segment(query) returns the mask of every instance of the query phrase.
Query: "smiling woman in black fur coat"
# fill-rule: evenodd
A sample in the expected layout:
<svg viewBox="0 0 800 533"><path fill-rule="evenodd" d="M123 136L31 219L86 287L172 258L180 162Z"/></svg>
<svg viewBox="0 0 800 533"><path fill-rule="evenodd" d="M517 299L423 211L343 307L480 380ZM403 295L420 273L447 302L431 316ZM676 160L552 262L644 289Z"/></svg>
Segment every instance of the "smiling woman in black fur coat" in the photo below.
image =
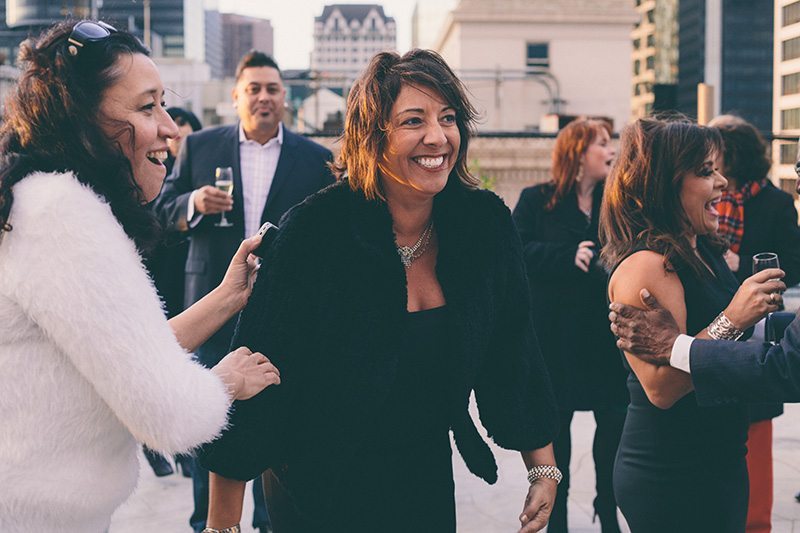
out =
<svg viewBox="0 0 800 533"><path fill-rule="evenodd" d="M280 369L282 384L247 402L236 402L228 431L201 454L212 475L209 523L211 530L234 526L240 518L244 481L270 468L264 483L276 533L306 531L455 532L454 488L449 430L469 470L492 484L497 478L496 462L468 414L469 395L474 389L482 423L498 446L521 451L532 484L526 495L520 494L521 532L542 530L551 511L559 478L551 446L558 423L554 398L532 326L528 287L519 239L507 208L497 196L479 189L466 167L467 145L475 114L461 83L436 53L418 50L403 55L379 53L350 93L342 150L336 165L341 180L287 212L238 327L236 342L267 354Z"/></svg>

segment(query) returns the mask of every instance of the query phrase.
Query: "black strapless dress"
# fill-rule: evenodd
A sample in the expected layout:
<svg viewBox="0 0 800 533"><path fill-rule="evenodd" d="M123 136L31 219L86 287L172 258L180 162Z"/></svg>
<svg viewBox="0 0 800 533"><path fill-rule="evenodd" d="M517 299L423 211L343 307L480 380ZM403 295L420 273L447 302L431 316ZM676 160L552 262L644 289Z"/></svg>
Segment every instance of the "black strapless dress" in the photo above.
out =
<svg viewBox="0 0 800 533"><path fill-rule="evenodd" d="M746 409L740 406L698 407L694 393L689 394L664 411L651 404L634 373L630 372L627 383L631 399L615 463L614 486L617 502L633 533L739 533L745 531L749 489L745 459L748 422ZM699 275L687 268L677 271L684 288L687 313L687 331L691 336L699 333L727 306L739 285L721 257L713 254L701 237L698 241L698 251L714 273Z"/></svg>

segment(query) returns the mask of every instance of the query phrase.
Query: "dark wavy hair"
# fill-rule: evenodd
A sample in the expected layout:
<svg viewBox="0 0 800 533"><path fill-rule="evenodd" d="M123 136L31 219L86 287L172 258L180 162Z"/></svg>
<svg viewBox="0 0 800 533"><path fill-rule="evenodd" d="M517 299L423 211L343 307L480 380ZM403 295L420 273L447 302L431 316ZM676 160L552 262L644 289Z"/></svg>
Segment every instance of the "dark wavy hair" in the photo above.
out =
<svg viewBox="0 0 800 533"><path fill-rule="evenodd" d="M613 267L640 245L665 256L665 267L671 271L688 267L699 273L705 272L705 268L694 252L690 240L692 233L691 224L681 204L680 193L683 178L690 173L699 173L709 155L721 153L723 146L719 130L698 125L682 117L671 117L667 119L653 118L640 119L625 128L621 135L619 155L606 182L600 217L600 241L603 246L602 257L606 264ZM717 234L704 236L714 250L721 253L728 247Z"/></svg>
<svg viewBox="0 0 800 533"><path fill-rule="evenodd" d="M20 48L19 62L22 70L16 88L7 98L3 125L0 129L0 223L0 232L13 230L8 221L13 201L12 186L34 171L53 172L72 172L80 182L90 187L109 203L113 213L140 251L147 251L161 238L160 226L152 213L143 206L143 193L135 181L130 162L123 152L121 142L134 142L133 126L126 122L112 125L120 127L110 138L101 128L101 123L109 124L109 118L101 116L99 109L104 94L122 75L116 64L119 56L137 54L149 55L149 50L133 35L124 31L112 32L109 37L101 41L88 43L74 55L69 54L67 41L76 21L65 21L52 26L35 39L25 41Z"/></svg>
<svg viewBox="0 0 800 533"><path fill-rule="evenodd" d="M362 191L368 199L384 198L380 183L379 163L385 151L389 129L391 109L403 85L415 85L439 94L455 110L456 122L461 138L457 160L449 179L457 179L463 187L476 188L480 183L468 170L466 158L470 136L472 135L477 114L468 99L466 89L447 64L437 53L427 50L415 49L402 56L394 52L382 52L375 55L366 69L351 89L348 97L341 151L332 168L338 179L347 174L351 189Z"/></svg>
<svg viewBox="0 0 800 533"><path fill-rule="evenodd" d="M723 160L723 166L721 170L726 177L735 179L737 189L754 181L759 181L767 177L771 169L772 161L769 152L769 145L757 128L743 118L733 115L722 115L714 118L708 126L719 130L724 141Z"/></svg>

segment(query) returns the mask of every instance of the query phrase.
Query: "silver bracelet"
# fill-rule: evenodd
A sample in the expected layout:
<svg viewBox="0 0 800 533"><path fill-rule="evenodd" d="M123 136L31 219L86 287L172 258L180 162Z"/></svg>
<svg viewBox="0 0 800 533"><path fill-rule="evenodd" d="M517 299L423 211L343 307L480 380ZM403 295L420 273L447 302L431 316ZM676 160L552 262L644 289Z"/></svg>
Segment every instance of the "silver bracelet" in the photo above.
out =
<svg viewBox="0 0 800 533"><path fill-rule="evenodd" d="M561 481L563 476L560 470L554 465L536 465L528 471L527 477L530 484L531 484L540 479L554 479L558 485Z"/></svg>
<svg viewBox="0 0 800 533"><path fill-rule="evenodd" d="M744 331L737 328L732 323L725 315L722 311L712 322L707 329L707 331L710 337L715 340L738 340L744 333Z"/></svg>
<svg viewBox="0 0 800 533"><path fill-rule="evenodd" d="M221 529L217 529L209 527L205 527L202 531L202 533L241 533L241 529L239 524L233 525L235 526L228 527Z"/></svg>

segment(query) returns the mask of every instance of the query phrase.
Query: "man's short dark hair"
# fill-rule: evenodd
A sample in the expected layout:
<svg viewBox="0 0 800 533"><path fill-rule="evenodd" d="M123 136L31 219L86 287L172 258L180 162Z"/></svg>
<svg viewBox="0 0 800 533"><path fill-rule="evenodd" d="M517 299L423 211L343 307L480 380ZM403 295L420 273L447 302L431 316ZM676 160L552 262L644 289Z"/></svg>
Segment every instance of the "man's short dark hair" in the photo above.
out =
<svg viewBox="0 0 800 533"><path fill-rule="evenodd" d="M235 77L236 81L238 81L244 69L254 67L268 67L276 69L281 76L280 69L274 59L270 56L262 52L256 50L252 50L241 58L236 68Z"/></svg>

